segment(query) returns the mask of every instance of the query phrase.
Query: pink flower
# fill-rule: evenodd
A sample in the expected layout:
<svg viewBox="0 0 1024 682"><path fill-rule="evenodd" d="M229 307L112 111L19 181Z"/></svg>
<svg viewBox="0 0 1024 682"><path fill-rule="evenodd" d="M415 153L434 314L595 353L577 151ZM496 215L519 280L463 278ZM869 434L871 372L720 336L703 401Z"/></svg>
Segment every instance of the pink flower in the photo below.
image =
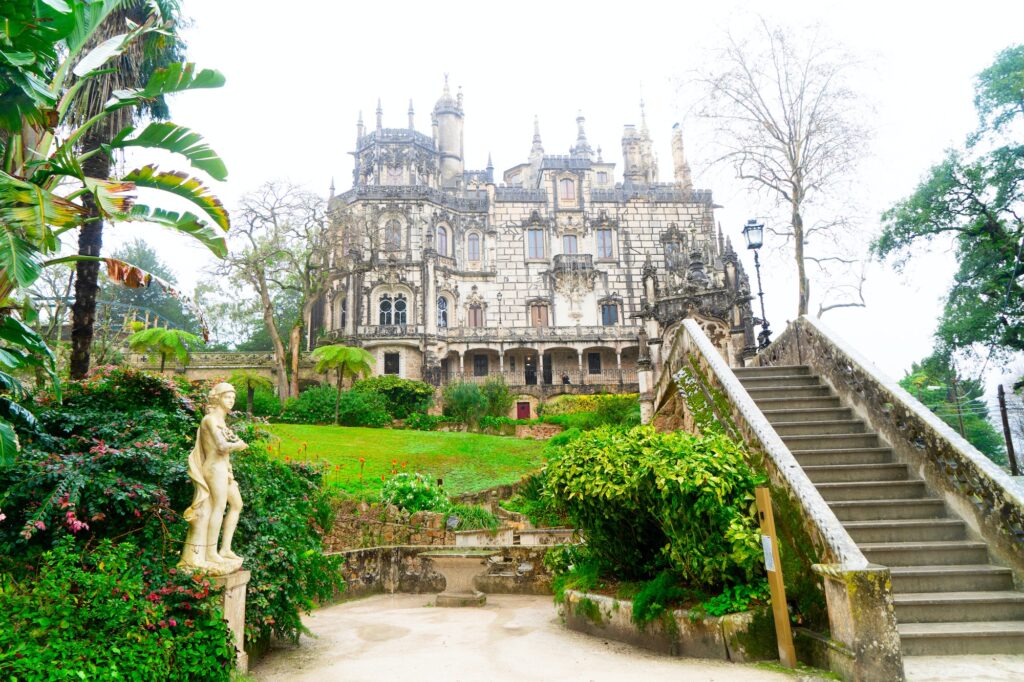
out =
<svg viewBox="0 0 1024 682"><path fill-rule="evenodd" d="M0 513L0 522L4 521L7 518L6 515L1 512Z"/></svg>
<svg viewBox="0 0 1024 682"><path fill-rule="evenodd" d="M43 531L47 530L44 522L40 520L36 520L33 524L35 528L39 530Z"/></svg>

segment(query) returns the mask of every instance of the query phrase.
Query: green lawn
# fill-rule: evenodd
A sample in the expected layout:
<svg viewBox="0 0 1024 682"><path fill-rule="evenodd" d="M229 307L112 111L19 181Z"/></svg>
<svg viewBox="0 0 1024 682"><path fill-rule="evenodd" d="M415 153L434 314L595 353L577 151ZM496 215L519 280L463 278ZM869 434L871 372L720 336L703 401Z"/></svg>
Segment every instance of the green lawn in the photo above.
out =
<svg viewBox="0 0 1024 682"><path fill-rule="evenodd" d="M402 471L423 473L434 480L443 478L445 491L451 495L482 490L497 485L513 482L541 467L544 442L479 434L285 424L272 424L269 428L281 440L272 447L277 456L302 461L325 462L330 466L328 481L351 493L376 497L382 484L382 478Z"/></svg>

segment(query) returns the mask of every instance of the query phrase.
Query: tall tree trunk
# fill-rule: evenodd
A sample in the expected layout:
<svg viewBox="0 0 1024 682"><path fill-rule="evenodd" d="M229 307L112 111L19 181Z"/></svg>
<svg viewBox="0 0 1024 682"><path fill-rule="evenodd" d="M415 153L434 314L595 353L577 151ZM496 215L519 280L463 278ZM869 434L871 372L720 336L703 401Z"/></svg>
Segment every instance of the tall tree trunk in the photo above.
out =
<svg viewBox="0 0 1024 682"><path fill-rule="evenodd" d="M340 369L337 372L337 388L336 397L335 420L335 425L339 425L340 403L340 397L342 390L343 375Z"/></svg>
<svg viewBox="0 0 1024 682"><path fill-rule="evenodd" d="M795 199L792 203L792 224L795 247L795 255L797 263L799 294L798 307L798 317L808 314L809 290L804 258L804 234L802 218L799 203Z"/></svg>
<svg viewBox="0 0 1024 682"><path fill-rule="evenodd" d="M83 261L76 263L75 298L72 310L72 348L69 365L71 379L83 379L90 368L90 354L94 330L99 263ZM96 199L90 192L83 195L83 204L87 212L87 218L80 231L78 255L99 256L102 249L102 238L103 222ZM110 158L101 151L83 162L83 171L87 177L106 179L110 174ZM83 146L88 149L96 148L100 142L87 134Z"/></svg>
<svg viewBox="0 0 1024 682"><path fill-rule="evenodd" d="M290 385L291 395L297 396L299 392L299 362L302 326L296 325L291 328L289 341L291 356L291 383Z"/></svg>
<svg viewBox="0 0 1024 682"><path fill-rule="evenodd" d="M273 315L274 310L264 272L260 271L254 283L260 293L263 318L274 347L274 357L277 370L277 384L279 400L283 404L290 395L287 368L287 358L284 346L274 320Z"/></svg>
<svg viewBox="0 0 1024 682"><path fill-rule="evenodd" d="M253 414L254 396L254 386L251 384L247 384L247 412L249 417L252 418Z"/></svg>
<svg viewBox="0 0 1024 682"><path fill-rule="evenodd" d="M166 353L161 353L160 373L163 374L165 370L166 357Z"/></svg>

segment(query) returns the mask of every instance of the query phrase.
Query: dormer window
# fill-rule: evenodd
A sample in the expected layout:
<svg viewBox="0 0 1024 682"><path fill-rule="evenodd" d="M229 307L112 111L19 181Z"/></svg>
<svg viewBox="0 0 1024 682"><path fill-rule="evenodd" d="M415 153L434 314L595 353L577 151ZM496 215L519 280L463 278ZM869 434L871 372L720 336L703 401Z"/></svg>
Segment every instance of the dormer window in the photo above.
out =
<svg viewBox="0 0 1024 682"><path fill-rule="evenodd" d="M572 179L564 178L559 181L559 200L575 200L576 196L575 189L575 183Z"/></svg>

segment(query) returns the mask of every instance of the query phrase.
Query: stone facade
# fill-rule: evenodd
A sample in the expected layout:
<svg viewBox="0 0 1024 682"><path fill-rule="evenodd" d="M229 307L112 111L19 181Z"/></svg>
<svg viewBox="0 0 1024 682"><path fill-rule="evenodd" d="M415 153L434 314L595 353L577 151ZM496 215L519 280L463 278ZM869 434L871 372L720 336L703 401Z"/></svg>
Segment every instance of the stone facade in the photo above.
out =
<svg viewBox="0 0 1024 682"><path fill-rule="evenodd" d="M453 98L447 84L431 115L431 134L416 131L411 103L406 128L385 128L379 103L374 129L357 123L353 188L330 199L336 234L331 287L309 321L310 342L359 343L377 357L376 371L441 384L454 380L482 381L495 374L539 400L563 392L603 389L637 392L643 363L640 330L655 339L684 316L697 317L710 327L724 354L738 357L753 350L748 282L734 251L716 227L711 192L693 189L678 127L673 137L674 182L660 184L648 126L626 126L622 141L624 164L621 180L587 140L582 116L577 119L578 136L569 156L546 155L537 125L527 161L505 171L499 184L491 161L484 170L466 170L463 131L465 113L461 91ZM514 415L535 408L531 404L513 407Z"/></svg>

